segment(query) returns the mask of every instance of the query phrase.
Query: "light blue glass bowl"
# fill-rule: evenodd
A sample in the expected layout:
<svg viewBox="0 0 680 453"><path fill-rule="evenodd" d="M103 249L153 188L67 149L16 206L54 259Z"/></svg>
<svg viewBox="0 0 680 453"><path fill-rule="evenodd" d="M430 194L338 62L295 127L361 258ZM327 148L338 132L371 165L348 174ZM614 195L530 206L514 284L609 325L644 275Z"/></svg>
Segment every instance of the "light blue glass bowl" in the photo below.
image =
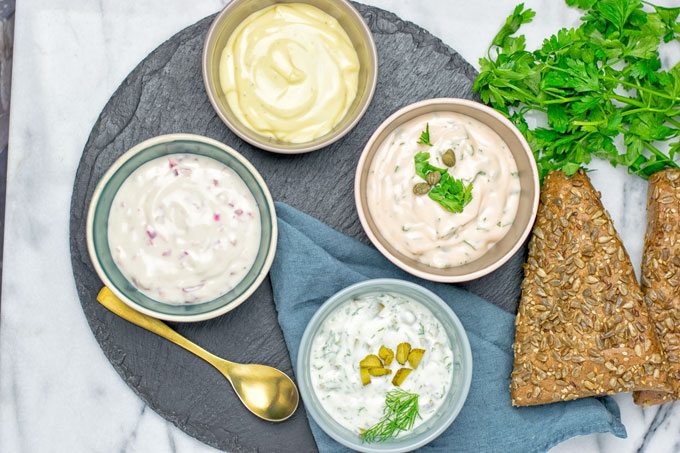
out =
<svg viewBox="0 0 680 453"><path fill-rule="evenodd" d="M274 257L277 240L276 213L271 195L264 181L252 164L236 151L222 143L206 137L192 134L169 134L149 139L135 146L118 158L101 179L93 194L88 213L87 226L87 244L90 257L96 271L103 283L121 300L138 311L160 319L179 322L201 321L219 316L235 308L247 299L259 286L267 275ZM120 186L135 170L148 161L159 157L178 153L195 154L217 160L235 171L244 182L256 200L261 220L261 241L254 264L241 282L228 292L210 301L196 304L174 305L157 301L145 295L126 279L114 261L108 244L108 220L112 202Z"/></svg>
<svg viewBox="0 0 680 453"><path fill-rule="evenodd" d="M297 377L300 393L306 409L319 426L331 437L340 443L352 449L362 452L398 453L414 450L432 441L448 428L458 415L467 397L472 377L472 356L469 341L460 320L442 299L430 291L416 284L401 280L391 279L375 279L358 283L342 290L331 297L320 307L308 324L302 338L297 357ZM415 429L395 439L380 443L363 443L357 433L351 431L336 422L323 408L312 386L310 368L310 357L312 342L325 319L340 306L358 296L370 293L395 293L412 298L427 307L441 323L448 335L454 354L452 385L442 405L436 414Z"/></svg>

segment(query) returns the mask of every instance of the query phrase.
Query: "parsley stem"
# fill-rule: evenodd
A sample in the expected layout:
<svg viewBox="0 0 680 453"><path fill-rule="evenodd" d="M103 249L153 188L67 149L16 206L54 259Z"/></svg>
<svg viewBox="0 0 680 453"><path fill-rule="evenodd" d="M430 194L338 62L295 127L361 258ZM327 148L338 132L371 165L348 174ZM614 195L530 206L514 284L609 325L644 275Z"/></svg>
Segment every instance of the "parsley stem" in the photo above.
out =
<svg viewBox="0 0 680 453"><path fill-rule="evenodd" d="M675 126L679 128L680 128L680 122L676 121L670 117L666 119L666 121ZM680 114L680 111L676 111L679 112L676 114Z"/></svg>
<svg viewBox="0 0 680 453"><path fill-rule="evenodd" d="M607 119L602 119L604 120L592 121L572 121L571 124L578 126L589 126L606 125L608 121Z"/></svg>
<svg viewBox="0 0 680 453"><path fill-rule="evenodd" d="M622 85L636 89L637 91L641 91L647 93L660 97L671 100L675 102L680 101L680 98L675 98L664 93L637 85L623 80L610 77L604 75L603 79L611 81L620 83Z"/></svg>
<svg viewBox="0 0 680 453"><path fill-rule="evenodd" d="M609 98L614 99L626 104L646 109L647 107L645 104L639 101L623 96L618 95L614 93L610 93L612 94L609 94Z"/></svg>
<svg viewBox="0 0 680 453"><path fill-rule="evenodd" d="M646 106L642 107L628 110L626 110L622 113L622 116L626 116L642 112L647 112L662 113L666 115L673 116L680 115L680 110L669 110L669 108L665 109L661 109L653 108ZM676 122L669 117L667 121L673 124L680 126L680 123Z"/></svg>
<svg viewBox="0 0 680 453"><path fill-rule="evenodd" d="M538 98L531 94L510 83L507 83L507 86L518 92L524 96L533 100L534 102L539 103L541 102Z"/></svg>
<svg viewBox="0 0 680 453"><path fill-rule="evenodd" d="M654 154L658 159L667 162L670 167L674 168L680 168L676 162L671 159L660 150L651 144L645 141L644 147Z"/></svg>
<svg viewBox="0 0 680 453"><path fill-rule="evenodd" d="M579 100L583 97L578 96L570 97L565 98L560 96L558 99L554 99L546 101L543 101L542 104L546 105L557 104L566 103Z"/></svg>

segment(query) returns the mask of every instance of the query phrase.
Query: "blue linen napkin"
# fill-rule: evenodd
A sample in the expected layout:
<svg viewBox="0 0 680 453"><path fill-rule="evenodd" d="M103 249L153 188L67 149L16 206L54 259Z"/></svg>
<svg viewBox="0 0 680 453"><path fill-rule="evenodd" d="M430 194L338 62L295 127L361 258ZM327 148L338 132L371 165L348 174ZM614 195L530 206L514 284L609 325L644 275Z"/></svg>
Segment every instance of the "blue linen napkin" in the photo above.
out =
<svg viewBox="0 0 680 453"><path fill-rule="evenodd" d="M306 325L323 302L337 291L360 281L377 278L399 278L417 283L435 292L452 308L464 326L470 341L473 358L473 374L470 392L462 410L454 422L442 435L421 450L431 452L471 451L542 452L571 437L598 432L612 432L616 437L626 438L626 431L621 421L618 407L612 398L590 398L535 407L512 408L508 383L513 360L514 316L486 301L453 285L432 283L406 274L388 261L376 250L336 231L315 219L283 203L277 203L279 234L276 256L270 274L278 317L292 361L296 365L298 349ZM320 453L343 452L348 450L326 435L313 420L308 419Z"/></svg>

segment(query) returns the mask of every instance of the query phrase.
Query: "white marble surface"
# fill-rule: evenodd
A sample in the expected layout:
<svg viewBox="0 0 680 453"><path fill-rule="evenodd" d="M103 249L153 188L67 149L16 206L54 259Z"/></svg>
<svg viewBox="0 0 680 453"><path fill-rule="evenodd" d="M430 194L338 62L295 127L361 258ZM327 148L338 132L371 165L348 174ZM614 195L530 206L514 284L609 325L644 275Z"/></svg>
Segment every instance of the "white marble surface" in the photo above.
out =
<svg viewBox="0 0 680 453"><path fill-rule="evenodd" d="M221 8L226 0L147 0L135 3L112 0L22 0L17 6L11 121L5 260L0 321L0 452L133 452L197 452L213 450L184 434L146 407L121 380L102 354L82 314L71 272L68 241L68 216L72 184L79 158L91 128L110 95L140 60L172 34ZM372 0L366 2L390 10L430 30L475 64L516 0ZM680 451L680 404L644 410L634 407L629 395L617 396L630 437L623 441L604 434L572 439L554 450L564 452L578 450L585 452ZM644 223L645 182L599 164L592 176L636 265L640 260ZM548 33L575 23L579 15L558 1L526 1L539 12L534 24L526 29L531 46ZM668 0L666 4L678 4L678 0Z"/></svg>

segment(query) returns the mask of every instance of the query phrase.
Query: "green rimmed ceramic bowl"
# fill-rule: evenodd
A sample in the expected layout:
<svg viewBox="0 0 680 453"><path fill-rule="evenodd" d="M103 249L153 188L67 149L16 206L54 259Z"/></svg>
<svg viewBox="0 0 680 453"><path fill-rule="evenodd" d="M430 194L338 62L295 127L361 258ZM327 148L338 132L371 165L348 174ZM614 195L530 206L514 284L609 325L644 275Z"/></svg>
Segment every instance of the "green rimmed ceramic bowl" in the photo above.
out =
<svg viewBox="0 0 680 453"><path fill-rule="evenodd" d="M262 177L252 164L236 151L220 142L202 136L190 134L169 134L149 139L135 146L118 158L101 179L94 192L89 207L87 223L87 242L90 258L102 282L119 298L134 309L151 316L168 321L187 322L201 321L219 316L235 308L246 300L260 285L270 269L275 253L277 238L276 213L271 195ZM113 199L124 181L140 166L156 158L176 153L195 154L214 159L234 170L244 182L253 195L257 203L261 221L261 237L259 249L254 264L244 278L230 291L211 301L195 304L173 305L157 301L145 295L127 280L113 260L108 241L108 219Z"/></svg>

